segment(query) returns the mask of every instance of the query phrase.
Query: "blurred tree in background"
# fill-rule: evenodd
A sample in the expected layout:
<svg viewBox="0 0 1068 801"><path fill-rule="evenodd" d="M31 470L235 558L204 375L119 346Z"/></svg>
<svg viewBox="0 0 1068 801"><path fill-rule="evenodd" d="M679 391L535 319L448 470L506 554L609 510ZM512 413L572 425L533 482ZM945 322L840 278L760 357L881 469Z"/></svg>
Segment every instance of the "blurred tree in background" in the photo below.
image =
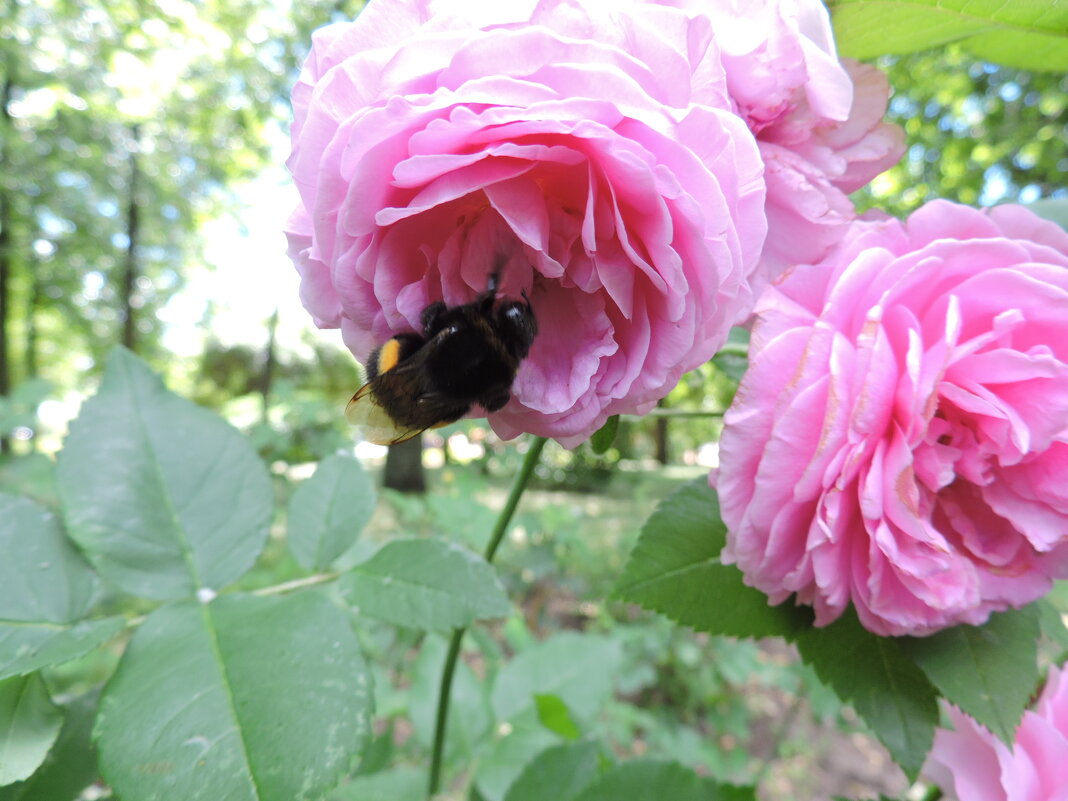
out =
<svg viewBox="0 0 1068 801"><path fill-rule="evenodd" d="M72 386L118 341L158 363L164 361L158 310L182 286L183 269L201 255L200 226L231 201L230 188L260 171L275 155L268 146L268 129L288 120L288 89L308 44L311 30L336 16L356 11L339 3L309 2L290 7L243 0L197 3L174 0L149 4L119 0L96 2L15 0L0 10L0 135L0 394L7 394L20 382L41 374L59 386Z"/></svg>

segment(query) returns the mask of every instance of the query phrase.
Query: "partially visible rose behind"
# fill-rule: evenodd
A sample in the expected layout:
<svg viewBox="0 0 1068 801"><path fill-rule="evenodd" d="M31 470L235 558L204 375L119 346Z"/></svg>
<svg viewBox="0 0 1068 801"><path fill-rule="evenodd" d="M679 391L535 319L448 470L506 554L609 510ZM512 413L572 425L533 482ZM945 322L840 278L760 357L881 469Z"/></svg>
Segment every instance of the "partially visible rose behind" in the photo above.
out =
<svg viewBox="0 0 1068 801"><path fill-rule="evenodd" d="M374 0L355 21L321 29L295 89L290 165L301 199L287 227L291 255L301 274L301 297L320 327L341 327L346 343L360 360L393 334L418 329L421 310L436 299L458 305L485 289L488 272L502 265L502 295L528 293L541 330L514 383L512 403L488 419L504 438L523 432L552 436L568 447L584 440L612 414L646 412L675 385L680 375L707 360L725 340L729 327L747 317L771 267L758 266L768 224L762 148L779 146L792 167L767 171L804 184L807 192L770 192L786 207L796 198L813 218L808 189L823 198L834 181L847 180L872 126L849 116L853 87L833 54L826 12L817 0L768 3L765 15L792 8L766 36L744 9L719 13L717 4L547 0L488 3L474 0ZM729 16L745 31L752 52L738 55L735 75L718 26ZM781 84L774 109L753 109L744 94L765 98L763 81ZM787 238L810 247L808 228L790 225Z"/></svg>
<svg viewBox="0 0 1068 801"><path fill-rule="evenodd" d="M938 729L924 772L947 793L947 798L959 801L1068 801L1068 679L1064 667L1050 668L1046 684L1033 709L1024 713L1011 749L984 727L954 707L948 707L953 730Z"/></svg>
<svg viewBox="0 0 1068 801"><path fill-rule="evenodd" d="M1068 233L1019 206L1000 206L984 212L938 200L902 221L858 222L824 262L796 267L762 297L752 337L749 370L725 419L717 483L729 540L723 556L738 563L747 581L780 603L795 593L797 602L814 606L817 625L832 623L851 602L867 629L882 635L923 634L959 623L981 624L994 611L1023 605L1048 592L1052 578L1068 576Z"/></svg>
<svg viewBox="0 0 1068 801"><path fill-rule="evenodd" d="M848 195L897 162L905 150L904 133L900 127L883 121L890 96L887 78L874 67L847 59L837 59L832 30L822 3L803 0L744 0L734 3L687 0L690 9L710 9L722 47L728 89L741 115L757 138L765 169L769 233L763 255L763 269L774 277L793 264L817 261L841 238L856 214Z"/></svg>

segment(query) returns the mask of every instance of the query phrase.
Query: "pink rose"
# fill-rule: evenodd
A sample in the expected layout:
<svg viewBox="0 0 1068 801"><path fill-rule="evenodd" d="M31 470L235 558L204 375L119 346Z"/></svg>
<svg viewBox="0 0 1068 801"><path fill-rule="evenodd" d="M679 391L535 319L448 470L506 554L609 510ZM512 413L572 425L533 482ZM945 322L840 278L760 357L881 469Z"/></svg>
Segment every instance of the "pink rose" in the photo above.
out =
<svg viewBox="0 0 1068 801"><path fill-rule="evenodd" d="M814 115L802 94L797 107L775 124L758 132L759 145L767 170L769 236L763 257L767 271L776 276L793 264L817 261L844 235L856 212L847 194L867 184L872 178L897 163L904 151L904 131L897 125L881 122L887 107L889 84L884 75L874 67L847 60L842 63L853 82L853 97L847 117L839 121Z"/></svg>
<svg viewBox="0 0 1068 801"><path fill-rule="evenodd" d="M904 131L898 126L884 122L890 85L879 69L850 60L838 61L826 8L820 0L745 0L739 5L692 0L692 5L712 6L718 34L725 50L724 60L729 90L741 114L758 139L766 170L769 233L764 253L765 268L774 276L793 264L817 261L842 237L856 213L846 194L864 186L876 175L897 163L904 151Z"/></svg>
<svg viewBox="0 0 1068 801"><path fill-rule="evenodd" d="M858 222L823 263L797 266L759 301L749 370L725 419L718 482L723 518L730 532L724 558L736 561L750 583L779 603L795 592L799 603L814 605L818 626L832 622L852 601L864 626L881 635L922 634L959 623L982 624L991 612L1028 603L1048 591L1052 577L1068 577L1068 233L1020 207L1005 206L983 211L934 201L906 221Z"/></svg>
<svg viewBox="0 0 1068 801"><path fill-rule="evenodd" d="M418 328L420 311L431 302L466 303L483 290L492 267L504 264L502 295L514 298L527 291L541 330L514 383L512 403L489 417L493 428L506 438L527 430L576 445L614 413L644 412L721 345L730 326L746 317L770 270L823 251L840 236L853 207L842 193L888 164L891 137L880 124L886 86L864 76L856 85L835 56L826 11L817 0L780 0L734 4L687 0L640 2L374 0L355 21L320 29L294 93L291 169L302 198L287 227L291 254L300 272L302 299L320 327L341 327L347 345L361 359L391 335ZM757 267L769 216L778 232L767 267Z"/></svg>
<svg viewBox="0 0 1068 801"><path fill-rule="evenodd" d="M420 312L434 300L460 305L485 290L490 270L503 263L501 296L516 299L527 292L540 330L515 379L511 403L488 419L503 438L527 432L554 437L568 447L584 440L612 414L646 412L675 385L681 374L712 357L732 325L749 314L756 293L751 285L766 231L762 166L754 137L732 109L711 20L654 4L577 3L564 0L486 2L374 0L355 21L320 29L294 92L293 154L288 162L302 199L288 225L289 250L302 276L302 299L320 326L341 327L346 343L361 360L392 334L419 329Z"/></svg>
<svg viewBox="0 0 1068 801"><path fill-rule="evenodd" d="M949 707L949 715L954 727L953 731L938 729L925 771L940 787L959 801L1068 801L1068 678L1063 668L1051 667L1045 687L1033 709L1024 713L1011 750L988 730L954 707Z"/></svg>

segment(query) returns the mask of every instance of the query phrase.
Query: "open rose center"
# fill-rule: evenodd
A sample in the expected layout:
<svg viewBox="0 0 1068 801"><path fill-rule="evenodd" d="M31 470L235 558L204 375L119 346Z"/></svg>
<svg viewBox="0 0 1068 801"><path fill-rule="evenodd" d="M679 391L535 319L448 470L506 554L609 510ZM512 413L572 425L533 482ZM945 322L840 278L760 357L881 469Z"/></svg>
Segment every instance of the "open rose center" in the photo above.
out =
<svg viewBox="0 0 1068 801"><path fill-rule="evenodd" d="M694 304L708 304L710 286L687 277L677 245L678 236L704 236L694 225L693 204L651 152L638 144L642 126L632 125L627 137L595 120L507 121L514 109L455 106L407 138L407 156L394 165L389 201L374 215L374 226L355 273L375 290L345 310L378 340L401 328L418 326L421 309L431 302L462 303L481 290L491 269L500 269L502 295L516 297L525 292L532 302L541 330L513 385L518 406L550 415L579 410L593 387L600 404L617 399L653 399L669 376L649 364L650 354L664 361L662 351L676 344L692 349L694 336L701 335L692 318ZM669 324L674 336L652 341L651 329Z"/></svg>

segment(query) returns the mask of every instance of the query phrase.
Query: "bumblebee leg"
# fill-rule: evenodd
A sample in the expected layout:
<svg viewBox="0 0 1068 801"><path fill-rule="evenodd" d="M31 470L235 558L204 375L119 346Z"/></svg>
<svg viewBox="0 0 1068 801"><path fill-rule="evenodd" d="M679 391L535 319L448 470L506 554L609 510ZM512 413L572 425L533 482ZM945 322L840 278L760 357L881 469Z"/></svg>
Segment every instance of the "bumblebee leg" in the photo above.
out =
<svg viewBox="0 0 1068 801"><path fill-rule="evenodd" d="M421 315L421 321L423 328L423 334L426 339L430 339L440 331L444 326L442 318L447 309L446 304L442 301L437 301L427 306L423 311Z"/></svg>

